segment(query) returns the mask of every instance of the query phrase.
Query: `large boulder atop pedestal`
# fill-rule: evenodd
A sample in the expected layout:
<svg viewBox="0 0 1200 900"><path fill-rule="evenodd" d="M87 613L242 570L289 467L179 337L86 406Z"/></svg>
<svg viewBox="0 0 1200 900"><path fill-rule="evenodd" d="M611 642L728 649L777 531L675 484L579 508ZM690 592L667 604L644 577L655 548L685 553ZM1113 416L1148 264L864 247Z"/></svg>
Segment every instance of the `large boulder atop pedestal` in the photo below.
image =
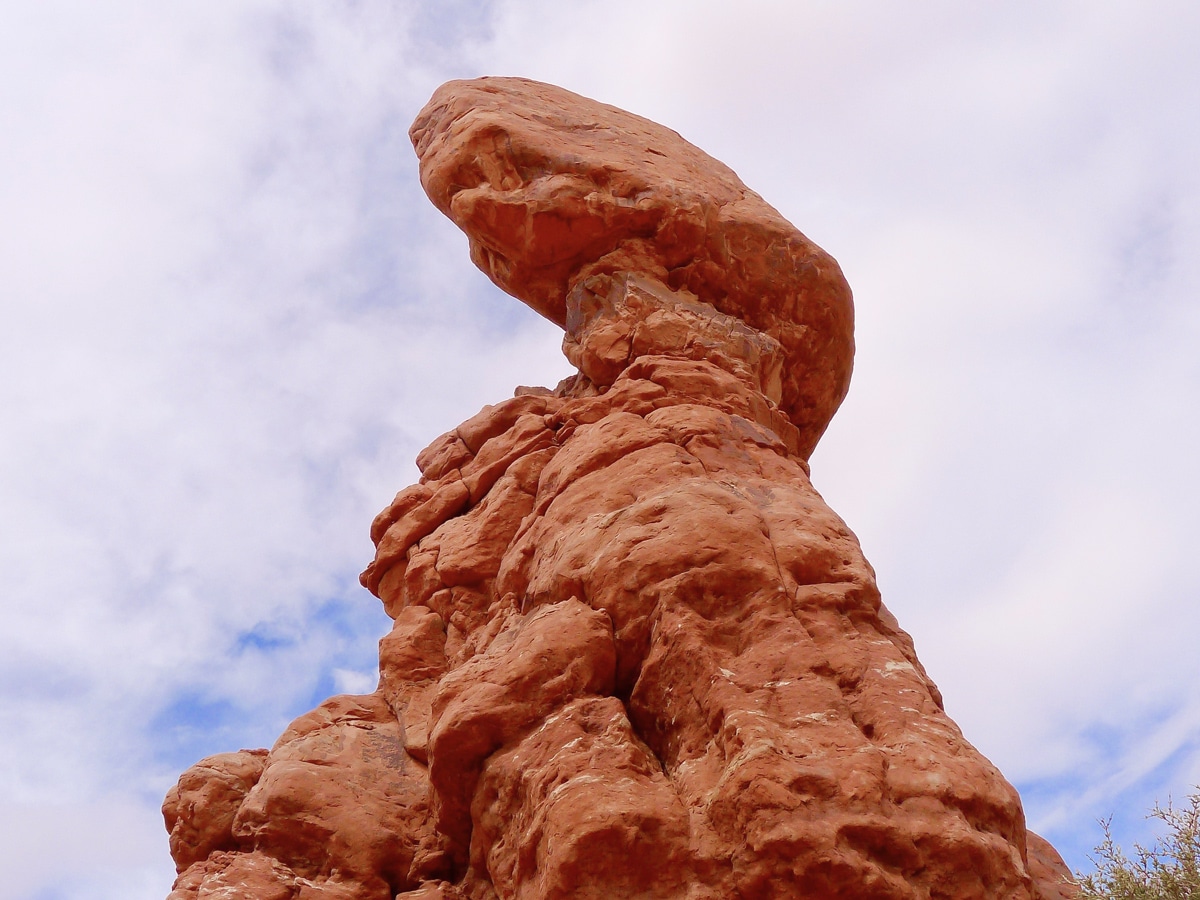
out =
<svg viewBox="0 0 1200 900"><path fill-rule="evenodd" d="M725 166L662 125L550 85L517 78L486 78L443 84L417 118L411 133L421 164L421 181L433 203L469 235L472 260L500 287L561 326L566 324L566 297L574 285L588 276L622 271L648 274L675 289L682 289L778 340L785 350L781 405L801 431L801 453L807 458L848 390L853 355L853 312L851 292L835 260L809 240Z"/></svg>

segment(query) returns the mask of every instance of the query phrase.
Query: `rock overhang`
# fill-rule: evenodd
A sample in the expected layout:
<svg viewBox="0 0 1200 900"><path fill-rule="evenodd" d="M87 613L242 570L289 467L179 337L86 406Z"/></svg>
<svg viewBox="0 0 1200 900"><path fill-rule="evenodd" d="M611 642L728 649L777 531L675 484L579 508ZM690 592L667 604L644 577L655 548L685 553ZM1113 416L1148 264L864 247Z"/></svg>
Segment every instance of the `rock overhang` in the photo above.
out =
<svg viewBox="0 0 1200 900"><path fill-rule="evenodd" d="M779 341L784 353L780 406L800 431L802 456L809 456L849 388L854 349L852 294L838 264L739 179L732 169L709 156L667 127L557 87L519 78L484 78L443 84L418 116L410 132L420 163L422 185L434 204L468 234L472 259L496 285L560 326L566 326L568 294L583 280L598 274L630 273L658 280L671 289L684 291Z"/></svg>

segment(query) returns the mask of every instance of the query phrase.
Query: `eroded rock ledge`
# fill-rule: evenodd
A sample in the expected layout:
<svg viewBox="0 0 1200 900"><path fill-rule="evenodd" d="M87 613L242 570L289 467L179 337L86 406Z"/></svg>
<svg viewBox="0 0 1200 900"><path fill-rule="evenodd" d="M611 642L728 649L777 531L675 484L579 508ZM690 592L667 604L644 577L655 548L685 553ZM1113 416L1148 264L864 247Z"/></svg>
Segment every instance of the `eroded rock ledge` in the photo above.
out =
<svg viewBox="0 0 1200 900"><path fill-rule="evenodd" d="M372 696L333 698L295 722L271 749L213 756L186 772L163 806L180 875L171 900L210 898L713 898L1055 898L1071 896L1066 868L1050 846L1026 830L1018 794L948 719L908 637L884 606L857 539L810 485L807 458L846 389L852 356L850 298L836 265L723 167L661 126L551 87L513 78L444 85L418 119L413 134L429 195L472 236L473 257L498 284L565 327L564 350L580 372L554 389L524 389L438 439L417 458L422 480L401 492L371 527L377 555L362 577L395 622L380 644L380 686Z"/></svg>

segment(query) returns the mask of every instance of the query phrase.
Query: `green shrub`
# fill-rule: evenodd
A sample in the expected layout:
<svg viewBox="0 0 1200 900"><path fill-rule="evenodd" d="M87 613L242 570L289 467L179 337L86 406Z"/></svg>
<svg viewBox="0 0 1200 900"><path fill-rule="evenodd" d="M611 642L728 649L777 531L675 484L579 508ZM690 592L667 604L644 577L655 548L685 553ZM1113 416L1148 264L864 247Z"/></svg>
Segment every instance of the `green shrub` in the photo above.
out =
<svg viewBox="0 0 1200 900"><path fill-rule="evenodd" d="M1079 876L1082 900L1200 900L1200 790L1191 796L1186 806L1175 808L1169 801L1164 808L1157 804L1149 816L1165 823L1167 834L1148 849L1136 844L1131 859L1113 841L1110 830L1111 819L1102 822L1105 840L1096 848L1092 862L1096 869L1093 873Z"/></svg>

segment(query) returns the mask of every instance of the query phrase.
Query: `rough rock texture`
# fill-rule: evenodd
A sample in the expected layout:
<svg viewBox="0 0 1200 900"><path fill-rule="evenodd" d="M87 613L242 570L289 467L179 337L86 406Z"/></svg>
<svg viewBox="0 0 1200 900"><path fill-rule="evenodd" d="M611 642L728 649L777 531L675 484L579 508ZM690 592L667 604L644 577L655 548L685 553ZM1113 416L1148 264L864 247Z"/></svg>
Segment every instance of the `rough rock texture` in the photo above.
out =
<svg viewBox="0 0 1200 900"><path fill-rule="evenodd" d="M851 293L835 261L739 180L734 172L659 124L554 87L518 79L489 78L443 85L418 117L411 132L421 163L422 183L433 202L469 235L473 260L497 285L569 330L567 300L572 287L594 274L625 272L647 274L675 290L684 290L781 342L787 358L780 385L764 385L800 429L800 453L808 457L848 388L853 352Z"/></svg>
<svg viewBox="0 0 1200 900"><path fill-rule="evenodd" d="M428 194L471 236L473 258L501 286L565 327L564 350L580 372L554 390L524 389L440 438L417 458L422 481L400 493L371 527L377 555L362 577L395 621L380 643L380 688L368 697L335 697L293 724L271 750L212 756L186 772L163 806L180 875L171 898L626 898L1064 899L1074 895L1067 870L1051 846L1026 830L1018 794L948 719L908 637L881 603L873 572L852 533L812 487L806 460L846 389L852 354L850 294L836 265L722 166L661 126L548 86L512 78L444 85L413 127Z"/></svg>

